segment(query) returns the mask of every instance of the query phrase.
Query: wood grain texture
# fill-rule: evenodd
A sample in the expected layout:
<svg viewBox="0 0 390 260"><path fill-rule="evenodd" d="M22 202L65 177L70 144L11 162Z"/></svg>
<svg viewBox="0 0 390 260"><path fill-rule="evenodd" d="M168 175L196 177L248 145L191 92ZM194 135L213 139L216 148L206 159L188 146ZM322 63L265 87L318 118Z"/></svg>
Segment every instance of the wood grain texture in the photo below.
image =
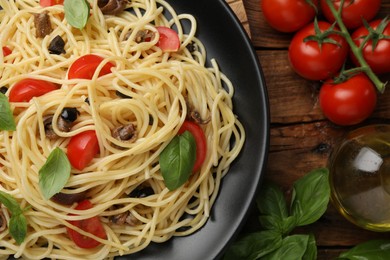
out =
<svg viewBox="0 0 390 260"><path fill-rule="evenodd" d="M238 18L245 29L249 36L251 36L250 28L249 23L243 1L241 0L226 0L226 1L234 12Z"/></svg>
<svg viewBox="0 0 390 260"><path fill-rule="evenodd" d="M347 127L336 126L324 118L320 109L318 101L318 95L321 83L316 81L309 81L301 78L291 69L288 59L288 46L293 34L289 33L280 33L270 27L264 19L260 6L261 0L243 0L250 28L252 42L256 50L263 71L269 97L271 126L269 154L265 177L266 180L270 180L280 185L286 194L290 193L293 182L307 173L314 169L327 166L327 161L331 152L345 133L360 126L375 123L390 123L390 89L386 90L384 94L379 94L377 106L371 117L364 122L358 125ZM318 259L322 260L329 259L335 259L340 253L357 244L372 239L390 239L390 233L380 233L364 230L350 223L340 215L333 205L329 204L328 210L320 220L314 224L293 231L299 233L311 233L315 235L318 247ZM258 225L258 213L255 206L242 233L253 231ZM383 0L381 9L377 18L384 17L390 13L390 0ZM380 77L385 81L390 81L390 73Z"/></svg>

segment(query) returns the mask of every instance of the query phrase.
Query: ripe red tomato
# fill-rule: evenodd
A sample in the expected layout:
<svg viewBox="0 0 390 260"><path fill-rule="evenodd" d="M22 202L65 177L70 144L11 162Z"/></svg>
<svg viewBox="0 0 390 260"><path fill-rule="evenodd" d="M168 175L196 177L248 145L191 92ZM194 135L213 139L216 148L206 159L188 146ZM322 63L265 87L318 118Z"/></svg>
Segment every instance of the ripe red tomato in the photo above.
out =
<svg viewBox="0 0 390 260"><path fill-rule="evenodd" d="M336 84L330 79L325 82L320 89L319 98L320 106L324 115L331 121L339 125L351 125L359 123L369 117L375 108L377 99L377 96L375 87L368 77L365 74L361 73L353 76L343 83Z"/></svg>
<svg viewBox="0 0 390 260"><path fill-rule="evenodd" d="M68 74L68 79L92 79L93 75L95 72L97 68L103 60L103 58L99 56L92 54L88 54L83 56L82 56L72 63L72 64L69 69ZM113 63L109 62L104 65L99 74L99 76L102 76L111 73L111 68L115 66Z"/></svg>
<svg viewBox="0 0 390 260"><path fill-rule="evenodd" d="M166 52L173 52L177 51L180 47L180 40L178 36L177 32L170 28L162 26L157 26L159 27L156 27L159 33L159 40L157 44L157 46Z"/></svg>
<svg viewBox="0 0 390 260"><path fill-rule="evenodd" d="M300 29L309 23L313 20L316 14L316 10L305 0L261 0L261 8L265 19L271 27L279 31L284 32L292 32L296 31ZM313 4L318 7L318 0L312 0Z"/></svg>
<svg viewBox="0 0 390 260"><path fill-rule="evenodd" d="M372 20L378 12L380 8L381 4L381 0L345 0L344 3L342 13L342 19L345 26L349 29L354 29L362 25L363 25L362 18L368 21ZM321 7L324 15L329 22L333 23L335 20L333 15L330 9L325 0L321 0ZM333 0L334 5L336 10L340 9L341 0Z"/></svg>
<svg viewBox="0 0 390 260"><path fill-rule="evenodd" d="M202 129L197 123L190 121L184 121L184 122L180 129L178 133L181 134L185 132L186 131L188 131L194 136L196 144L196 158L193 169L193 173L199 170L205 159L207 151L207 143L206 138Z"/></svg>
<svg viewBox="0 0 390 260"><path fill-rule="evenodd" d="M77 169L81 171L91 162L95 155L99 153L99 145L95 130L87 130L89 131L82 132L76 135L71 138L67 147L67 156L72 166Z"/></svg>
<svg viewBox="0 0 390 260"><path fill-rule="evenodd" d="M42 7L46 7L60 4L63 4L64 0L40 0L40 4Z"/></svg>
<svg viewBox="0 0 390 260"><path fill-rule="evenodd" d="M34 97L41 96L51 91L59 89L57 85L51 82L35 79L27 78L21 80L13 85L10 90L9 99L10 102L26 102L30 101Z"/></svg>
<svg viewBox="0 0 390 260"><path fill-rule="evenodd" d="M365 60L371 68L375 74L381 74L390 72L390 38L386 39L380 39L377 44L373 50L373 41L369 40L365 45L362 51ZM351 36L357 46L360 46L364 40L364 37L368 35L368 30L363 26L353 32ZM375 20L370 23L370 25L373 29L377 29L378 26L381 22L381 20ZM390 37L390 23L384 28L383 35ZM359 63L354 55L351 52L351 58L355 65L359 67Z"/></svg>
<svg viewBox="0 0 390 260"><path fill-rule="evenodd" d="M100 238L105 239L107 238L107 236L103 226L99 218L97 216L90 218L81 220L71 221L68 222L79 228ZM72 229L67 227L67 231L69 236L79 248L94 248L100 245L101 243L94 239L83 235ZM92 203L88 200L83 200L74 208L77 210L85 210L89 209L93 207Z"/></svg>
<svg viewBox="0 0 390 260"><path fill-rule="evenodd" d="M6 46L3 46L2 49L3 55L4 57L10 55L12 52L12 50Z"/></svg>
<svg viewBox="0 0 390 260"><path fill-rule="evenodd" d="M305 41L305 38L312 35L315 35L314 23L311 23L297 32L294 36L289 46L288 55L291 66L300 76L310 80L323 80L329 78L338 73L346 60L349 50L349 46L346 41L342 36L334 34L329 35L329 38L332 39L338 43L338 45L331 43L322 42L322 46L320 49L318 42L313 40ZM318 25L321 31L326 31L332 24L319 20Z"/></svg>

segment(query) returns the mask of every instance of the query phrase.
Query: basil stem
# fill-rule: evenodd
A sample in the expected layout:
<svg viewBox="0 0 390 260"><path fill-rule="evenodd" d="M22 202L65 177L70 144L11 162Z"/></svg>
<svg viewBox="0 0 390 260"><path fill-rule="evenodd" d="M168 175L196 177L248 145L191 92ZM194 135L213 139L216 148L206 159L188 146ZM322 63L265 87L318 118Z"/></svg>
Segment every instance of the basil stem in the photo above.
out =
<svg viewBox="0 0 390 260"><path fill-rule="evenodd" d="M90 13L90 7L89 3L85 0L65 0L64 3L64 7L65 17L68 23L72 26L81 30L82 29L86 26Z"/></svg>
<svg viewBox="0 0 390 260"><path fill-rule="evenodd" d="M49 199L56 194L62 190L66 184L70 176L71 166L69 161L65 153L61 149L57 147L51 153L48 158L46 162L39 171L39 185L42 193L45 199Z"/></svg>
<svg viewBox="0 0 390 260"><path fill-rule="evenodd" d="M188 180L190 176L195 162L196 156L196 144L195 140L193 136L190 132L186 131L183 134L175 136L168 145L162 152L160 155L159 164L160 162L160 169L166 185L169 190L174 190L181 186Z"/></svg>
<svg viewBox="0 0 390 260"><path fill-rule="evenodd" d="M13 116L8 99L4 94L0 93L0 130L15 131L16 129L16 125Z"/></svg>

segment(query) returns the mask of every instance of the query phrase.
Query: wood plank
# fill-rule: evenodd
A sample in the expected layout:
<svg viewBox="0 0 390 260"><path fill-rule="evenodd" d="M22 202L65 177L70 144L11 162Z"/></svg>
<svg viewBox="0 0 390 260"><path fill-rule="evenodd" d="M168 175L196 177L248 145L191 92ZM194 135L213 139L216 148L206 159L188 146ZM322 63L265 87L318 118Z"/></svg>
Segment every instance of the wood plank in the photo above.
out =
<svg viewBox="0 0 390 260"><path fill-rule="evenodd" d="M246 12L246 8L245 10L244 4L242 0L226 0L226 1L234 12L240 21L249 36L251 36L251 33L248 18Z"/></svg>

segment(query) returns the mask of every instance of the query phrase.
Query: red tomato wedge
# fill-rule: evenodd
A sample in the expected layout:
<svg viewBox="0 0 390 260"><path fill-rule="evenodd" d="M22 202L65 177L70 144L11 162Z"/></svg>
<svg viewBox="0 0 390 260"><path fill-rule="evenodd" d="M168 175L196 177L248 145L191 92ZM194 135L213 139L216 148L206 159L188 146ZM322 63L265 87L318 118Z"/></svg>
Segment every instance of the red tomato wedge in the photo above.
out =
<svg viewBox="0 0 390 260"><path fill-rule="evenodd" d="M157 26L159 27L156 27L159 33L159 40L157 44L157 46L166 52L175 52L179 50L180 46L180 40L178 36L177 32L170 28L162 26Z"/></svg>
<svg viewBox="0 0 390 260"><path fill-rule="evenodd" d="M99 218L97 216L90 218L81 220L71 221L68 222L79 228L100 238L105 239L107 238L107 236L103 226ZM72 229L67 227L67 231L69 236L79 248L94 248L100 245L101 243L94 239L83 235ZM89 209L93 207L92 203L88 200L83 200L76 206L75 210L85 210Z"/></svg>
<svg viewBox="0 0 390 260"><path fill-rule="evenodd" d="M67 147L67 156L72 166L77 169L81 171L91 162L95 155L99 153L99 145L95 130L87 130L89 131L82 132L72 137Z"/></svg>
<svg viewBox="0 0 390 260"><path fill-rule="evenodd" d="M89 54L82 56L79 58L74 62L72 64L69 69L68 74L68 79L92 79L93 76L97 68L104 59L101 57L97 55L92 54ZM115 66L113 63L109 62L104 65L99 74L99 76L102 76L111 73L111 68Z"/></svg>
<svg viewBox="0 0 390 260"><path fill-rule="evenodd" d="M47 7L55 5L63 4L64 0L40 0L40 6L45 7Z"/></svg>
<svg viewBox="0 0 390 260"><path fill-rule="evenodd" d="M207 143L206 138L202 129L197 123L190 121L185 121L179 130L178 134L181 134L185 132L185 131L189 131L194 137L196 144L196 158L193 169L193 173L199 170L205 159L207 151Z"/></svg>
<svg viewBox="0 0 390 260"><path fill-rule="evenodd" d="M30 101L34 97L42 96L47 93L58 89L57 85L51 82L36 79L26 78L14 84L10 90L9 99L10 102L26 102Z"/></svg>
<svg viewBox="0 0 390 260"><path fill-rule="evenodd" d="M12 52L12 50L6 46L3 46L2 49L3 55L4 57L10 55Z"/></svg>

